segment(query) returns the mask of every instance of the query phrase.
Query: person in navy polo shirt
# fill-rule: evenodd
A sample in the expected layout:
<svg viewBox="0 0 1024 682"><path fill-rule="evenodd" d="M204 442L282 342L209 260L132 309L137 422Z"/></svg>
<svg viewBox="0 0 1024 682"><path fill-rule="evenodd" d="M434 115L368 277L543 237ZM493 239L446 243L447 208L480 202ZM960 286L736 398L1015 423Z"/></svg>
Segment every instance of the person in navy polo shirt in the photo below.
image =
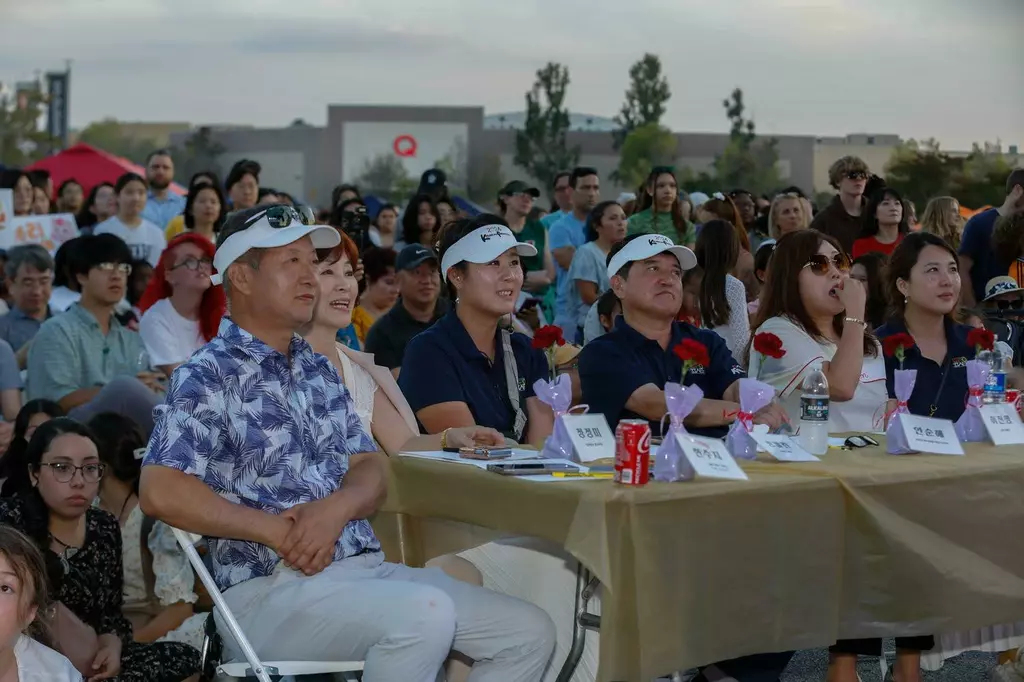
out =
<svg viewBox="0 0 1024 682"><path fill-rule="evenodd" d="M907 407L912 414L956 421L963 413L968 390L966 363L975 357L975 348L967 343L967 336L973 327L956 323L954 316L963 286L971 285L962 281L955 252L949 244L935 234L921 232L908 235L891 255L885 284L891 304L890 320L875 332L880 341L897 333L910 333L916 345L906 351L902 369L917 370L915 386ZM886 383L890 398L894 398L893 382L894 370L901 368L896 357L885 357Z"/></svg>
<svg viewBox="0 0 1024 682"><path fill-rule="evenodd" d="M441 275L447 283L455 308L435 324L412 339L406 350L398 383L426 433L440 433L450 428L477 425L495 428L513 441L541 445L553 429L553 412L533 394L534 381L547 378L548 370L543 352L532 348L529 337L506 330L500 323L513 313L525 277L521 257L536 256L536 247L518 241L503 219L495 215L486 214L450 223L443 232L440 245Z"/></svg>
<svg viewBox="0 0 1024 682"><path fill-rule="evenodd" d="M682 300L682 272L696 266L696 257L689 248L675 245L667 236L639 233L616 245L609 254L607 268L612 290L622 303L622 316L616 319L613 330L587 344L580 355L579 370L584 400L593 412L603 413L612 427L621 419L644 418L656 429L666 411L664 387L669 381L699 386L706 396L686 420L686 427L693 433L714 437L724 436L738 409L738 379L746 376L721 337L714 333L676 320ZM709 367L695 366L682 378L682 362L673 350L684 339L695 339L707 347L710 360ZM776 402L755 415L755 423L764 423L775 429L785 421L785 413Z"/></svg>

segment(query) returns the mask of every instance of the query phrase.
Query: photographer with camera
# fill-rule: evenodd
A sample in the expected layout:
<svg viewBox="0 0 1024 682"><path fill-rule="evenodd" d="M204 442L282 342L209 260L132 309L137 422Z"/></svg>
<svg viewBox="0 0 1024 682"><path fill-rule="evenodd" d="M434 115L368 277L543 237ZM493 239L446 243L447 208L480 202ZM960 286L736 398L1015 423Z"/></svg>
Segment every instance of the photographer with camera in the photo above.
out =
<svg viewBox="0 0 1024 682"><path fill-rule="evenodd" d="M370 237L370 221L365 204L359 198L350 198L343 201L332 210L329 223L349 236L356 245L360 255L374 245Z"/></svg>

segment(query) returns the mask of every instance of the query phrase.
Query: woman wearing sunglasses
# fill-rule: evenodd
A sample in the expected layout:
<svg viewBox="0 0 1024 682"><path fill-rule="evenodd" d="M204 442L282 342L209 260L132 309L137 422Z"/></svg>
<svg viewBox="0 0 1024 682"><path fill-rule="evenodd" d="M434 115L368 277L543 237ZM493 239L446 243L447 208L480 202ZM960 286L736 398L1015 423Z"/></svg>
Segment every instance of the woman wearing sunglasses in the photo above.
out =
<svg viewBox="0 0 1024 682"><path fill-rule="evenodd" d="M211 286L212 264L215 248L207 238L197 233L184 233L172 239L161 256L154 273L139 303L142 313L139 328L151 365L169 376L177 366L186 361L192 353L215 336L227 306L222 287Z"/></svg>
<svg viewBox="0 0 1024 682"><path fill-rule="evenodd" d="M66 656L87 679L116 679L126 682L177 682L198 679L200 653L189 645L174 643L139 644L133 641L132 624L122 615L123 589L122 544L119 523L113 515L92 506L106 468L99 458L96 438L86 426L70 418L59 417L40 425L33 435L26 450L27 467L18 471L14 496L0 500L0 520L29 535L45 556L50 591L57 603L52 626L56 649Z"/></svg>
<svg viewBox="0 0 1024 682"><path fill-rule="evenodd" d="M799 414L801 387L806 374L820 364L828 380L831 400L830 432L873 431L873 415L880 414L886 404L885 367L879 344L868 331L865 321L866 290L860 282L849 277L850 262L836 240L816 231L804 230L786 236L779 240L772 255L752 336L764 333L774 334L781 340L784 353L778 358L767 356L748 346L750 376L775 386L788 413L794 417Z"/></svg>

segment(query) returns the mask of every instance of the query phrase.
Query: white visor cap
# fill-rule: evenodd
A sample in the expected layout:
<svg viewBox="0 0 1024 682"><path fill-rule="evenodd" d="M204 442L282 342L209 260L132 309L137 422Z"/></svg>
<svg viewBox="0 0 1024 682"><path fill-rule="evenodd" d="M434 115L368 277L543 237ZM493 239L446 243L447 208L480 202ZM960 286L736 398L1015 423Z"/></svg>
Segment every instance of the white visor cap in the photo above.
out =
<svg viewBox="0 0 1024 682"><path fill-rule="evenodd" d="M330 249L341 244L341 236L336 228L325 225L306 225L295 220L288 227L276 228L271 225L265 211L251 216L248 227L229 236L216 251L213 263L216 273L211 276L212 285L222 284L227 268L250 249L257 248L273 248L288 245L308 236L312 238L314 249Z"/></svg>
<svg viewBox="0 0 1024 682"><path fill-rule="evenodd" d="M510 228L499 224L494 224L478 228L462 237L446 250L441 263L442 278L447 282L447 273L450 268L462 262L478 263L487 263L513 248L518 255L526 257L536 256L538 252L535 246L517 240Z"/></svg>
<svg viewBox="0 0 1024 682"><path fill-rule="evenodd" d="M693 251L684 246L676 245L667 237L657 234L636 236L613 256L607 267L607 275L609 279L628 263L645 260L661 253L670 252L678 259L681 269L685 271L694 268L697 264L697 260Z"/></svg>

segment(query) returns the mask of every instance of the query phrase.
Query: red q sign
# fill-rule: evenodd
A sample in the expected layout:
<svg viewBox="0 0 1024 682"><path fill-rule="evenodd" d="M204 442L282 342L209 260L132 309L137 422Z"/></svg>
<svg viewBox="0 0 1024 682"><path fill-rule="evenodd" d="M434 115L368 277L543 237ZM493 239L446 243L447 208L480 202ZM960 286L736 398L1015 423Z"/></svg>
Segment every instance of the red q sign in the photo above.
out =
<svg viewBox="0 0 1024 682"><path fill-rule="evenodd" d="M396 155L400 157L415 157L417 152L418 143L414 137L408 134L404 134L396 137L393 142L393 149Z"/></svg>

